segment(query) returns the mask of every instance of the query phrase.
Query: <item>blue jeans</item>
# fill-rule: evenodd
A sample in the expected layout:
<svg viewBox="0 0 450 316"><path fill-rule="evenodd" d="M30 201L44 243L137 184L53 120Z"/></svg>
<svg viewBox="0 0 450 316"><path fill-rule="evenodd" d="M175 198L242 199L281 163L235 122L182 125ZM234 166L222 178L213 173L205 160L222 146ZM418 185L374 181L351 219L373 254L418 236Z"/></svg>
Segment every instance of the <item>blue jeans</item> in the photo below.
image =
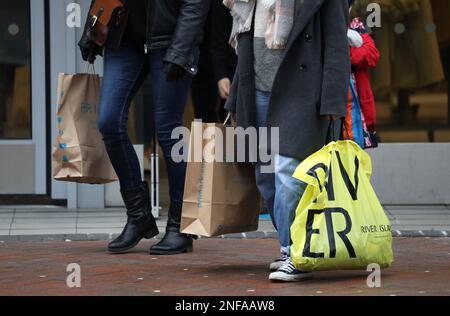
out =
<svg viewBox="0 0 450 316"><path fill-rule="evenodd" d="M271 214L272 220L278 232L280 245L281 254L290 255L291 238L290 233L290 228L294 219L296 210L302 196L306 188L306 184L293 177L295 171L301 161L297 159L276 154L275 157L275 173L262 173L260 168L264 165L260 163L256 163L256 181L265 203ZM262 127L266 126L266 122L271 93L256 90L256 107L257 127Z"/></svg>
<svg viewBox="0 0 450 316"><path fill-rule="evenodd" d="M153 111L155 126L159 143L163 150L168 172L171 202L182 203L186 168L186 162L175 163L171 156L172 147L180 140L171 138L172 130L183 125L183 117L192 76L186 74L183 79L171 82L166 80L163 61L166 51L165 49L153 50L147 55L133 47L124 43L121 48L114 50L106 49L104 61L104 77L102 83L99 119L99 129L102 134L106 148L113 166L118 176L122 190L138 187L142 182L141 171L138 158L129 138L127 130L128 115L131 102L137 92L150 73L154 92Z"/></svg>

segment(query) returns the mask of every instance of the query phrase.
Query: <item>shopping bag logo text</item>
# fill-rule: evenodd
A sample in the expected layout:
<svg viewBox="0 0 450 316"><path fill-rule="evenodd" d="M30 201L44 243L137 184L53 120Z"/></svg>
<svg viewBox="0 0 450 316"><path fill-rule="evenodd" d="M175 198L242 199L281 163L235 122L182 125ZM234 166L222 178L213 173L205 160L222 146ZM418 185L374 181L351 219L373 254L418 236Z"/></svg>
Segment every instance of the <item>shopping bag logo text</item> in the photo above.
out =
<svg viewBox="0 0 450 316"><path fill-rule="evenodd" d="M344 244L349 254L349 258L357 258L356 254L352 244L347 236L352 231L352 221L348 211L342 208L327 208L318 210L311 209L308 212L306 231L306 240L303 252L303 257L318 258L324 258L326 253L315 253L311 251L311 240L314 234L320 235L320 229L314 229L314 220L316 215L324 214L326 223L329 246L329 258L336 258L336 244L335 233L337 234ZM326 188L328 201L336 201L332 173L332 167L329 168L323 164L318 164L309 170L308 174L316 178L321 192ZM344 182L348 192L354 201L358 200L358 195L359 181L358 174L360 163L356 156L354 161L355 167L354 181L352 182L348 173L344 166L339 152L335 152L339 167L340 173ZM335 232L333 220L333 215L339 215L343 216L346 224L344 230ZM319 168L323 170L326 175L323 186L320 182L318 173ZM330 151L330 156L334 153Z"/></svg>

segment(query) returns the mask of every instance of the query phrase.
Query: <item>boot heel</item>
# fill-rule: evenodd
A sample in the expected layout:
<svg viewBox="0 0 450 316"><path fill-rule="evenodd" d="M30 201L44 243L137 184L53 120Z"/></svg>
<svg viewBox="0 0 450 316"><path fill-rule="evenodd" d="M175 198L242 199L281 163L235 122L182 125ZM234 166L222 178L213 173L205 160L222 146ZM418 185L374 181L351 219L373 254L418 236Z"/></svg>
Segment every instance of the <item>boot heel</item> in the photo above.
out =
<svg viewBox="0 0 450 316"><path fill-rule="evenodd" d="M144 235L144 238L147 239L151 239L155 237L159 234L159 232L158 228L155 228L151 230Z"/></svg>
<svg viewBox="0 0 450 316"><path fill-rule="evenodd" d="M192 253L193 251L193 246L190 246L186 248L185 253Z"/></svg>

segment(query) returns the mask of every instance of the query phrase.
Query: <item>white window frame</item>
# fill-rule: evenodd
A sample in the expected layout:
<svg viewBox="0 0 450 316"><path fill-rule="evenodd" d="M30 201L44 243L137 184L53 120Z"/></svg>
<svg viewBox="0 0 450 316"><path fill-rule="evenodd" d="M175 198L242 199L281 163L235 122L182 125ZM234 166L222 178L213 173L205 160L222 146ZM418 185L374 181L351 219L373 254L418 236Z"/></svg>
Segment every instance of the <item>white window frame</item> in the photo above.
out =
<svg viewBox="0 0 450 316"><path fill-rule="evenodd" d="M46 141L46 88L45 75L46 71L45 58L45 9L44 0L30 0L30 25L31 47L31 90L32 138L27 140L0 140L0 146L5 145L34 145L35 151L35 163L34 167L35 179L35 188L33 193L37 195L43 195L48 194L47 189L47 164Z"/></svg>

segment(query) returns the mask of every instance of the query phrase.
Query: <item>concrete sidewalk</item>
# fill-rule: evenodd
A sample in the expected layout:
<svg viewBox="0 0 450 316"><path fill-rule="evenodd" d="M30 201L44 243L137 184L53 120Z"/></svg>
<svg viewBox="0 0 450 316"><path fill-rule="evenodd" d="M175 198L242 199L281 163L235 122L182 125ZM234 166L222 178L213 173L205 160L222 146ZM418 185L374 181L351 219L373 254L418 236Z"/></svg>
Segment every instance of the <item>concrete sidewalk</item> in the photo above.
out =
<svg viewBox="0 0 450 316"><path fill-rule="evenodd" d="M0 206L0 241L63 241L67 239L74 240L105 240L112 239L120 233L126 222L126 217L124 209L77 210L50 206L46 207L14 206ZM386 211L392 223L394 236L413 237L445 237L450 236L450 206L385 206ZM228 236L236 238L276 238L277 234L269 220L261 220L258 232ZM162 211L162 217L157 221L161 231L164 232L167 215Z"/></svg>
<svg viewBox="0 0 450 316"><path fill-rule="evenodd" d="M148 255L148 249L155 241L144 241L132 252L125 255L110 255L105 251L106 241L86 242L44 242L40 243L0 242L0 295L64 295L114 295L237 296L282 296L375 295L396 296L411 295L415 296L434 295L450 296L450 238L395 238L394 243L395 263L391 268L381 272L381 288L369 288L366 283L370 272L362 271L342 271L315 273L313 280L300 283L272 283L268 281L268 265L277 256L278 242L272 239L219 239L202 239L195 242L195 253L166 257L157 257ZM77 263L81 269L81 288L68 288L66 282L70 272L65 272L69 263Z"/></svg>

